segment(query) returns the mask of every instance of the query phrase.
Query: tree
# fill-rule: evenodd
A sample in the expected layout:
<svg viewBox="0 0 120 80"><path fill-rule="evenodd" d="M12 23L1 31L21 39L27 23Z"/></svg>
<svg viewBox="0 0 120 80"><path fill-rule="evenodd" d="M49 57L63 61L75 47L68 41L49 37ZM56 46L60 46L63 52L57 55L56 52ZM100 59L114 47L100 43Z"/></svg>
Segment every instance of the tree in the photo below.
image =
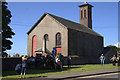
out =
<svg viewBox="0 0 120 80"><path fill-rule="evenodd" d="M24 55L21 55L22 58Z"/></svg>
<svg viewBox="0 0 120 80"><path fill-rule="evenodd" d="M6 50L10 50L11 49L11 45L14 43L9 40L14 36L12 35L16 35L15 34L10 27L9 24L11 22L10 18L12 17L10 10L8 10L7 5L9 3L6 2L2 2L2 57L3 55L3 58L6 53L7 55Z"/></svg>
<svg viewBox="0 0 120 80"><path fill-rule="evenodd" d="M11 55L9 53L7 57L9 57L10 59Z"/></svg>
<svg viewBox="0 0 120 80"><path fill-rule="evenodd" d="M19 57L20 56L17 52L15 56L15 57Z"/></svg>
<svg viewBox="0 0 120 80"><path fill-rule="evenodd" d="M110 45L106 47L111 47L116 51L118 52L119 50L119 48L113 45Z"/></svg>

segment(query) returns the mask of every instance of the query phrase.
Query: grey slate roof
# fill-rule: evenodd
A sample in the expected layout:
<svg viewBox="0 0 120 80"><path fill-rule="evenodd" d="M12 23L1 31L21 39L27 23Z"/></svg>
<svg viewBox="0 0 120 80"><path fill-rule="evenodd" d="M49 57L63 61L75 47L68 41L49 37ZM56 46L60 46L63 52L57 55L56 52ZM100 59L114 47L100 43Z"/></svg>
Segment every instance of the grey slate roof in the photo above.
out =
<svg viewBox="0 0 120 80"><path fill-rule="evenodd" d="M59 17L57 17L57 16L47 13L55 19L66 27L72 29L83 32L93 34L93 35L102 36L91 29L81 24L73 22L74 21L67 20L63 18Z"/></svg>
<svg viewBox="0 0 120 80"><path fill-rule="evenodd" d="M33 30L31 29L35 29L34 28L41 20L42 19L46 16L45 15L49 14L47 15L49 15L60 23L62 24L69 29L71 29L79 31L86 33L92 34L97 36L101 36L102 38L102 36L91 29L81 24L73 22L74 21L67 20L63 18L57 16L47 13L46 13L38 20L37 24L36 22L35 25L26 33L28 34Z"/></svg>

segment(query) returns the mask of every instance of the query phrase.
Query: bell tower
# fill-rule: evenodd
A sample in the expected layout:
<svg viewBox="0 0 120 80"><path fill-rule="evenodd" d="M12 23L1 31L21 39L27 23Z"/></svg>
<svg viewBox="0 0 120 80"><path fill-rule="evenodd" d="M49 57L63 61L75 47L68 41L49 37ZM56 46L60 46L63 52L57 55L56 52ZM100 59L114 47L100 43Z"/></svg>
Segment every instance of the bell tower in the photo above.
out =
<svg viewBox="0 0 120 80"><path fill-rule="evenodd" d="M84 24L83 25L92 29L92 7L94 7L86 2L83 3L83 4L79 6L80 8L80 24Z"/></svg>

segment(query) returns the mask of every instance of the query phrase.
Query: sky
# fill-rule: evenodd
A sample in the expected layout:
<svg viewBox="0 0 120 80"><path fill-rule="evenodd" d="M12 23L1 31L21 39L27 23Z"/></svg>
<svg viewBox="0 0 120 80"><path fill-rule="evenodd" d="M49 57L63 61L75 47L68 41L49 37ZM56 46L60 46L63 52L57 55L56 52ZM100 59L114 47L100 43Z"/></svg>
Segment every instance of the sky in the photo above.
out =
<svg viewBox="0 0 120 80"><path fill-rule="evenodd" d="M83 4L83 2L8 2L8 8L11 12L12 16L10 25L13 30L14 33L15 31L15 36L10 40L13 41L12 49L7 51L8 54L13 55L17 53L18 53L21 55L27 55L27 33L31 27L35 24L40 17L46 12L72 21L75 22L79 23L79 5ZM116 2L87 2L90 4L94 6L92 10L92 26L94 31L95 31L104 37L104 46L110 45L114 45L115 44L118 42L118 3Z"/></svg>

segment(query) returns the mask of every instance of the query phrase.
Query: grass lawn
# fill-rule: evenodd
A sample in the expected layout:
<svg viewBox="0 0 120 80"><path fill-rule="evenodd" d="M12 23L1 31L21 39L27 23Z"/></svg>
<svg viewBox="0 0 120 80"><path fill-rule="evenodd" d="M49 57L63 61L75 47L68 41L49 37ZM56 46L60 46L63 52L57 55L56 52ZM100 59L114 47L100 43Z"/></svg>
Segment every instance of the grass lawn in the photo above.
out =
<svg viewBox="0 0 120 80"><path fill-rule="evenodd" d="M99 64L90 64L86 65L75 65L71 66L71 68L66 67L68 66L64 66L62 70L54 70L50 69L52 70L48 69L43 70L45 69L40 70L42 69L35 69L27 70L27 73L26 78L30 78L44 76L55 75L68 73L83 72L97 70L112 69L119 68L116 66L111 65L113 64L106 64L103 66ZM10 80L11 77L12 78L20 78L18 73L17 75L15 72L16 71L6 71L4 72L3 73L3 78L9 78L9 79ZM12 80L14 79L11 79Z"/></svg>

